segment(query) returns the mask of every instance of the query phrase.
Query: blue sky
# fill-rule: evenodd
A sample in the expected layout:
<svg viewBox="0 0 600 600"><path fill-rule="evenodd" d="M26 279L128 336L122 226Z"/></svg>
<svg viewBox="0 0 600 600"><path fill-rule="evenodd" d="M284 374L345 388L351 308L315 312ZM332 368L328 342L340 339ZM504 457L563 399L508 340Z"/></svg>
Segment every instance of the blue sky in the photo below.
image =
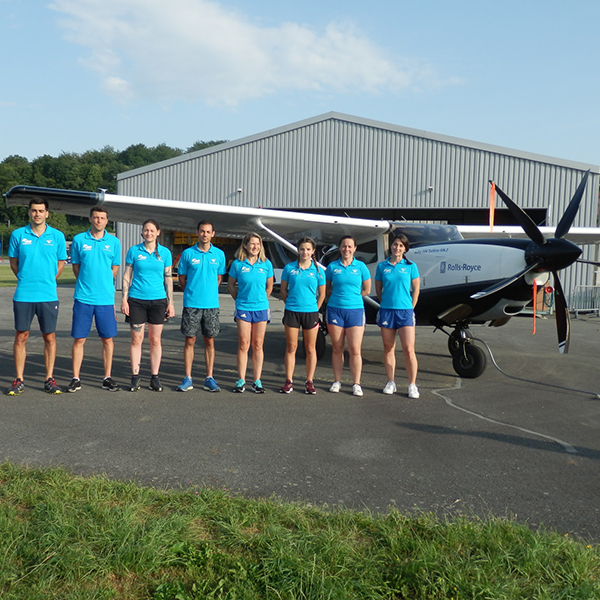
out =
<svg viewBox="0 0 600 600"><path fill-rule="evenodd" d="M278 0L56 0L0 0L0 70L4 84L0 90L0 160L15 154L30 158L96 149L109 145L119 150L136 143L187 148L198 140L236 139L330 111L335 111L418 129L600 166L600 2L594 0L555 1L426 0L407 2L403 0L341 0L289 2Z"/></svg>

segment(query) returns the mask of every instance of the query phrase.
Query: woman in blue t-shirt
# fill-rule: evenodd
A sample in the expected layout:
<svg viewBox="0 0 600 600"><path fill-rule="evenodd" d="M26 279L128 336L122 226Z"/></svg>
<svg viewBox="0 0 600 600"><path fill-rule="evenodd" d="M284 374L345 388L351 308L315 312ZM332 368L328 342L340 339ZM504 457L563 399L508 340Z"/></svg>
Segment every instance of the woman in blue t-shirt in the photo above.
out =
<svg viewBox="0 0 600 600"><path fill-rule="evenodd" d="M293 376L295 364L295 355L298 343L299 330L302 326L304 344L306 352L306 373L305 394L317 394L313 381L317 363L316 344L320 321L319 316L319 310L325 298L325 279L323 269L319 267L314 258L316 247L315 241L309 237L303 237L297 242L298 260L285 266L281 278L281 298L285 303L285 308L283 322L285 327L286 341L286 350L284 361L286 376L286 382L279 392L290 393L293 389Z"/></svg>
<svg viewBox="0 0 600 600"><path fill-rule="evenodd" d="M237 393L244 392L249 349L252 347L252 360L254 379L252 390L256 393L264 393L261 378L264 356L263 347L267 324L270 320L270 314L268 298L273 288L273 268L271 263L266 257L261 237L255 233L249 233L244 238L241 245L236 252L236 258L230 268L228 283L229 291L235 301L234 319L237 323L238 337L237 365L239 378L233 391Z"/></svg>
<svg viewBox="0 0 600 600"><path fill-rule="evenodd" d="M173 300L172 259L171 252L163 246L159 245L160 228L157 222L148 218L142 225L143 243L130 247L126 257L126 265L123 277L123 295L121 309L130 324L131 334L130 354L132 375L130 391L134 392L140 390L140 367L145 325L148 322L148 337L150 345L150 359L151 371L150 390L159 392L163 390L158 377L162 354L161 338L165 316L169 318L175 315Z"/></svg>
<svg viewBox="0 0 600 600"><path fill-rule="evenodd" d="M365 315L363 297L369 295L371 288L371 275L365 263L354 258L356 243L353 237L348 235L341 238L339 245L340 258L328 265L326 273L327 325L332 344L332 365L335 379L329 391L336 393L340 391L344 356L345 341L347 338L350 368L353 379L353 395L362 397L363 393L360 383L362 364L361 347L365 324Z"/></svg>
<svg viewBox="0 0 600 600"><path fill-rule="evenodd" d="M380 302L380 309L376 319L381 331L384 349L384 363L388 380L383 390L384 394L393 394L396 390L394 379L396 363L395 355L396 331L400 338L409 385L408 390L408 398L420 398L416 382L418 366L415 350L415 318L414 309L418 300L420 289L419 273L416 265L404 257L410 246L408 238L400 233L393 241L390 248L391 253L388 259L378 264L375 279L376 292Z"/></svg>

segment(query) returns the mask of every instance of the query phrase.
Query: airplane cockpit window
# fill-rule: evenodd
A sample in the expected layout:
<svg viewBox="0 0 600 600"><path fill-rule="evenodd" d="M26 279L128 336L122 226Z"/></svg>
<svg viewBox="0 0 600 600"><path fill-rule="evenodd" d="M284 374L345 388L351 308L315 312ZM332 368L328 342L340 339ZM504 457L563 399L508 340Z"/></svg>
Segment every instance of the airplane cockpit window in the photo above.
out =
<svg viewBox="0 0 600 600"><path fill-rule="evenodd" d="M431 244L463 239L460 233L456 227L452 225L422 224L413 223L395 223L393 228L389 235L390 240L400 233L406 235L409 240L412 247L417 247L421 245Z"/></svg>

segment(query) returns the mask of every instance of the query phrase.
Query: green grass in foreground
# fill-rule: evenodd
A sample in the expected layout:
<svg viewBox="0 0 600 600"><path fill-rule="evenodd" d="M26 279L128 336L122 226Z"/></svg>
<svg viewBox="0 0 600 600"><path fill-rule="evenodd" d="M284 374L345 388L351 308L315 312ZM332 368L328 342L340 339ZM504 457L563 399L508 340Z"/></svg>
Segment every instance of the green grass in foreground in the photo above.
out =
<svg viewBox="0 0 600 600"><path fill-rule="evenodd" d="M0 265L0 287L16 287L17 280L10 267L7 257L3 257L4 263ZM75 283L76 280L73 274L72 265L66 264L63 272L59 278L59 285L62 285Z"/></svg>
<svg viewBox="0 0 600 600"><path fill-rule="evenodd" d="M163 491L95 477L89 479L73 476L60 469L31 470L6 463L0 466L0 596L3 600L30 599L111 599L194 600L204 598L249 599L467 599L545 599L600 598L600 550L557 534L533 531L512 522L498 519L481 520L461 518L447 523L429 514L406 517L393 509L388 515L375 516L349 511L334 512L275 500L250 500L218 490Z"/></svg>

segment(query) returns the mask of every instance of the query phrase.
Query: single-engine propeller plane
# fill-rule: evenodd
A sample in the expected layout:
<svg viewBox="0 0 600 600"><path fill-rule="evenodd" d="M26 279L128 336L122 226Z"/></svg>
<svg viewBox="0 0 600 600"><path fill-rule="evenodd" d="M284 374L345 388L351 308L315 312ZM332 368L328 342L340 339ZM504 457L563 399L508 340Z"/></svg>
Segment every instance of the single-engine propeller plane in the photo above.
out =
<svg viewBox="0 0 600 600"><path fill-rule="evenodd" d="M469 378L478 377L485 370L486 358L483 350L474 344L468 325L488 323L492 326L500 326L519 313L531 302L534 281L544 286L552 273L554 279L556 318L559 352L567 352L569 344L569 310L557 272L579 260L582 250L567 238L583 243L600 243L600 228L572 228L587 182L589 171L584 176L555 231L539 226L496 185L496 191L503 200L519 227L501 227L503 237L499 238L497 233L470 240L477 228L467 226L438 225L342 217L278 210L113 195L102 191L95 193L23 186L16 186L4 195L8 206L26 204L33 198L47 198L53 211L87 217L91 205L105 204L113 221L141 224L150 215L173 231L193 232L198 221L204 218L212 219L218 236L242 238L248 232L257 231L267 242L275 242L295 253L295 241L304 236L311 236L321 247L330 248L320 259L324 264L336 257L335 249L341 235L352 234L358 245L356 257L366 262L373 275L377 264L386 258L389 236L403 232L411 242L409 258L417 264L421 277L421 290L416 310L417 324L433 326L446 332L454 368L458 375ZM368 321L374 323L378 306L374 298L365 298Z"/></svg>

